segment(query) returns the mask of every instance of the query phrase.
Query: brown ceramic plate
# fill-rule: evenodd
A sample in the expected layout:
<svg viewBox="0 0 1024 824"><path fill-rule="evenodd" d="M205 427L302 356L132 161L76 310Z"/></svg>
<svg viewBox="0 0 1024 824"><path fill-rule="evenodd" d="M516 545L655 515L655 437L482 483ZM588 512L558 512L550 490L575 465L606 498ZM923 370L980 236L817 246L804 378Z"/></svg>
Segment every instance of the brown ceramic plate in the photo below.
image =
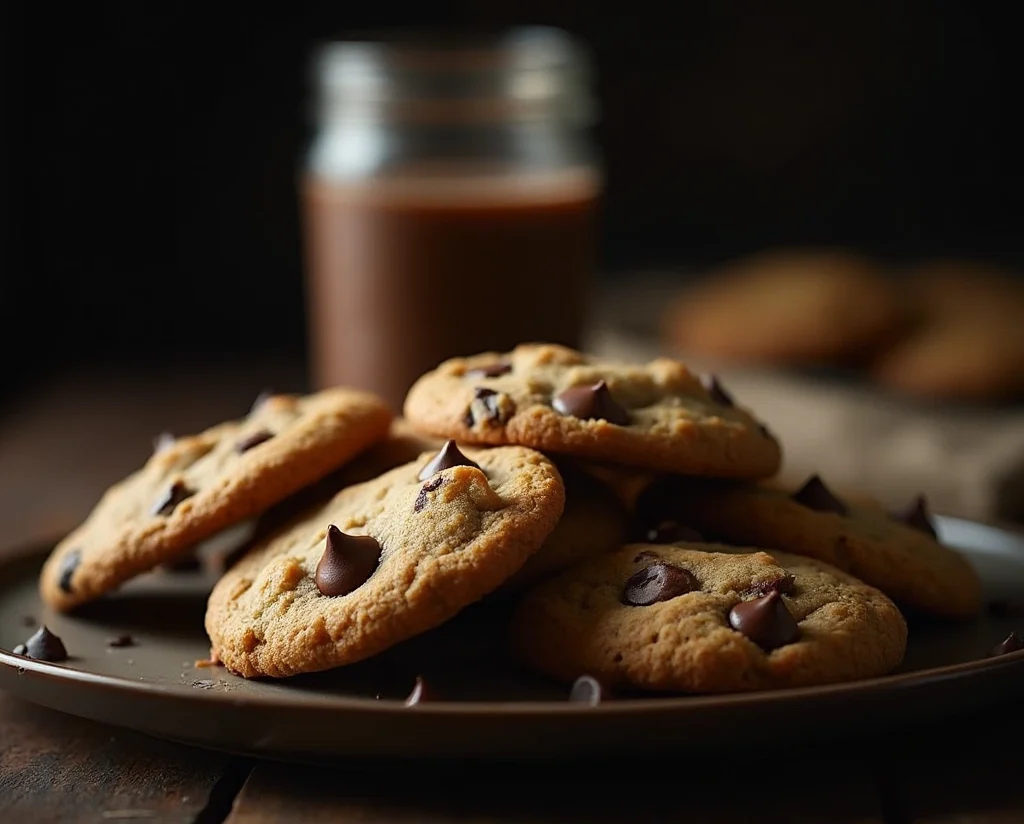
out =
<svg viewBox="0 0 1024 824"><path fill-rule="evenodd" d="M625 697L593 707L567 703L565 688L515 670L500 657L500 606L477 605L445 627L414 640L373 661L336 671L279 682L244 681L216 667L195 666L209 654L203 627L204 600L214 577L209 572L155 572L133 582L119 593L72 616L55 615L38 601L35 579L47 547L37 547L0 562L0 687L28 700L69 713L207 747L270 757L315 761L353 756L518 758L708 750L737 740L793 741L947 715L1018 695L1024 682L1024 651L989 659L987 652L1013 628L1024 629L1024 612L990 610L972 622L952 625L913 620L907 657L898 674L828 687L720 696ZM1024 540L1009 533L956 519L940 519L944 540L966 551L984 579L990 600L1020 600L1024 587ZM60 664L44 663L7 652L30 635L43 622L64 640L72 659ZM419 674L446 700L405 707L403 701ZM109 638L130 633L133 646L110 647Z"/></svg>

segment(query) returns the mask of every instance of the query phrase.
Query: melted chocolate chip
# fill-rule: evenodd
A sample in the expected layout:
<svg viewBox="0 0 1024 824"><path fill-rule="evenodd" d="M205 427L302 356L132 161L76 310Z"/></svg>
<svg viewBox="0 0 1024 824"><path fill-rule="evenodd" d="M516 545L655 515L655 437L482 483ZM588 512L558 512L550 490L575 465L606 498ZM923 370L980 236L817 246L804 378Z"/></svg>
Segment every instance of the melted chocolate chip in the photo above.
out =
<svg viewBox="0 0 1024 824"><path fill-rule="evenodd" d="M58 569L58 585L61 591L68 594L72 593L72 580L75 572L81 561L81 550L76 548L66 553L61 562Z"/></svg>
<svg viewBox="0 0 1024 824"><path fill-rule="evenodd" d="M422 676L417 676L413 687L410 693L404 702L406 706L412 706L423 703L435 701L441 699L439 695L425 680Z"/></svg>
<svg viewBox="0 0 1024 824"><path fill-rule="evenodd" d="M328 596L338 596L350 593L366 582L372 575L379 564L381 553L381 546L372 536L355 536L346 534L332 524L328 527L324 552L318 564L315 575L315 582L321 594Z"/></svg>
<svg viewBox="0 0 1024 824"><path fill-rule="evenodd" d="M615 401L604 379L591 386L574 386L563 391L552 400L552 406L559 414L584 419L602 419L617 425L628 425L630 421L628 412Z"/></svg>
<svg viewBox="0 0 1024 824"><path fill-rule="evenodd" d="M918 495L904 508L891 513L893 519L930 536L937 540L937 533L931 520L925 495Z"/></svg>
<svg viewBox="0 0 1024 824"><path fill-rule="evenodd" d="M493 378L502 376L508 374L512 371L512 365L506 361L500 361L482 367L478 367L468 370L465 374L465 378Z"/></svg>
<svg viewBox="0 0 1024 824"><path fill-rule="evenodd" d="M704 387L713 401L721 406L730 407L735 406L734 401L730 394L727 392L714 374L710 374L701 376L701 382Z"/></svg>
<svg viewBox="0 0 1024 824"><path fill-rule="evenodd" d="M168 449L175 444L176 440L175 436L171 433L166 431L157 435L153 440L153 454L158 454Z"/></svg>
<svg viewBox="0 0 1024 824"><path fill-rule="evenodd" d="M275 434L266 429L260 429L243 438L235 444L235 448L238 453L243 453L273 438Z"/></svg>
<svg viewBox="0 0 1024 824"><path fill-rule="evenodd" d="M640 539L648 543L657 544L662 544L680 542L702 542L703 538L698 532L672 519L663 519L653 526L646 529Z"/></svg>
<svg viewBox="0 0 1024 824"><path fill-rule="evenodd" d="M257 396L254 400L250 408L249 415L253 414L271 398L274 396L275 392L269 388L264 388Z"/></svg>
<svg viewBox="0 0 1024 824"><path fill-rule="evenodd" d="M420 512L426 506L428 499L427 497L428 493L437 490L444 482L444 477L435 477L428 481L420 490L414 502L414 512Z"/></svg>
<svg viewBox="0 0 1024 824"><path fill-rule="evenodd" d="M107 646L114 648L121 648L134 646L134 640L132 636L127 634L117 636L107 639Z"/></svg>
<svg viewBox="0 0 1024 824"><path fill-rule="evenodd" d="M426 480L444 470L458 466L468 466L480 469L479 465L468 458L458 449L454 440L449 439L434 458L425 465L418 475L420 481Z"/></svg>
<svg viewBox="0 0 1024 824"><path fill-rule="evenodd" d="M792 499L803 506L818 512L830 512L844 516L848 514L848 510L844 503L835 496L831 492L820 479L818 475L812 475L799 490L792 494Z"/></svg>
<svg viewBox="0 0 1024 824"><path fill-rule="evenodd" d="M1019 651L1024 649L1024 640L1015 632L1011 632L1008 636L991 650L990 656L995 657Z"/></svg>
<svg viewBox="0 0 1024 824"><path fill-rule="evenodd" d="M662 562L657 562L639 571L630 577L626 583L622 598L622 603L631 606L646 606L659 602L669 600L700 588L700 585L694 576L686 570L676 566Z"/></svg>
<svg viewBox="0 0 1024 824"><path fill-rule="evenodd" d="M794 642L800 637L799 627L783 600L779 592L773 591L762 597L737 604L730 610L728 618L732 628L744 635L767 652Z"/></svg>
<svg viewBox="0 0 1024 824"><path fill-rule="evenodd" d="M151 510L151 514L155 516L167 516L171 515L179 504L195 494L195 491L190 489L182 481L177 480L156 500Z"/></svg>
<svg viewBox="0 0 1024 824"><path fill-rule="evenodd" d="M19 654L35 659L52 662L65 661L68 657L66 649L60 638L52 633L46 626L42 626L23 644L18 646L14 651Z"/></svg>
<svg viewBox="0 0 1024 824"><path fill-rule="evenodd" d="M604 701L611 700L613 696L609 690L598 679L589 675L582 675L575 680L571 687L568 700L572 703L584 704L590 706L596 706Z"/></svg>
<svg viewBox="0 0 1024 824"><path fill-rule="evenodd" d="M514 405L507 395L485 387L474 387L474 400L467 409L465 417L465 422L467 426L471 427L480 422L489 423L504 423L514 409Z"/></svg>
<svg viewBox="0 0 1024 824"><path fill-rule="evenodd" d="M761 582L750 587L747 591L748 595L760 598L772 593L785 594L789 594L794 587L795 579L793 575L789 574L773 580Z"/></svg>

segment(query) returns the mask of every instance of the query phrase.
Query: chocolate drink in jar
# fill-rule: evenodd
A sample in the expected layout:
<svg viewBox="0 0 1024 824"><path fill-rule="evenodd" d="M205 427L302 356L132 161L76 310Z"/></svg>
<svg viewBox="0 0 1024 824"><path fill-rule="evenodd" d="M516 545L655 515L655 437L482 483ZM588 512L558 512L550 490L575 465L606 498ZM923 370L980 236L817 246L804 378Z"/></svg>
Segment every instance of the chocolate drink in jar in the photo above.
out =
<svg viewBox="0 0 1024 824"><path fill-rule="evenodd" d="M584 56L572 39L556 29L523 29L493 37L452 40L405 38L334 43L320 53L320 132L312 145L302 185L305 231L310 358L314 385L348 384L376 390L399 410L410 383L444 358L491 349L505 350L524 340L546 340L578 346L583 324L587 283L595 264L595 227L601 189L600 173L586 131L593 118ZM379 80L368 89L363 84L375 71Z"/></svg>

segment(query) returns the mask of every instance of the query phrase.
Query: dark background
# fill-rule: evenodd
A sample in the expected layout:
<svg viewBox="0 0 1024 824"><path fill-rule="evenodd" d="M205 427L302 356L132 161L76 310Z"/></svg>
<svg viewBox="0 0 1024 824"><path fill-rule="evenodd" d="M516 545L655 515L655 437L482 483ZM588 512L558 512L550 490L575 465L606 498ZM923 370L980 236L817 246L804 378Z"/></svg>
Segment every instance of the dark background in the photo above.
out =
<svg viewBox="0 0 1024 824"><path fill-rule="evenodd" d="M853 245L884 256L973 255L1017 262L1021 204L1018 37L1010 4L918 3L761 4L739 0L683 4L628 3L629 17L601 13L589 2L314 3L297 0L265 12L260 6L101 4L4 12L3 37L0 325L8 390L41 366L64 366L86 358L248 351L301 353L304 346L302 282L295 175L310 129L304 115L308 55L315 42L348 29L403 24L549 23L566 27L588 40L597 62L607 183L602 252L606 270L649 265L701 265L766 245L794 243Z"/></svg>

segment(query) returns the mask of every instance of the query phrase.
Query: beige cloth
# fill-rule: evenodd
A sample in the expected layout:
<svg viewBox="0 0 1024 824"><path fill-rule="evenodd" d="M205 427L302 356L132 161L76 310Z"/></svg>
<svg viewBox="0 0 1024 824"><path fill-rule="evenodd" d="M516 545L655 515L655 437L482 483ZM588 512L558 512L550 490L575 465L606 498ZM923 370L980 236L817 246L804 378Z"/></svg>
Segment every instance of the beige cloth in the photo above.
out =
<svg viewBox="0 0 1024 824"><path fill-rule="evenodd" d="M785 454L781 479L797 485L815 471L837 492L871 496L891 507L901 506L918 493L926 494L934 512L981 520L1024 521L1024 412L1019 409L959 409L916 405L868 388L759 369L725 366L663 350L657 339L654 320L672 285L633 283L628 295L609 293L594 309L594 331L585 345L590 351L607 356L644 359L667 354L680 357L698 371L715 371L737 402L754 410L781 440Z"/></svg>

